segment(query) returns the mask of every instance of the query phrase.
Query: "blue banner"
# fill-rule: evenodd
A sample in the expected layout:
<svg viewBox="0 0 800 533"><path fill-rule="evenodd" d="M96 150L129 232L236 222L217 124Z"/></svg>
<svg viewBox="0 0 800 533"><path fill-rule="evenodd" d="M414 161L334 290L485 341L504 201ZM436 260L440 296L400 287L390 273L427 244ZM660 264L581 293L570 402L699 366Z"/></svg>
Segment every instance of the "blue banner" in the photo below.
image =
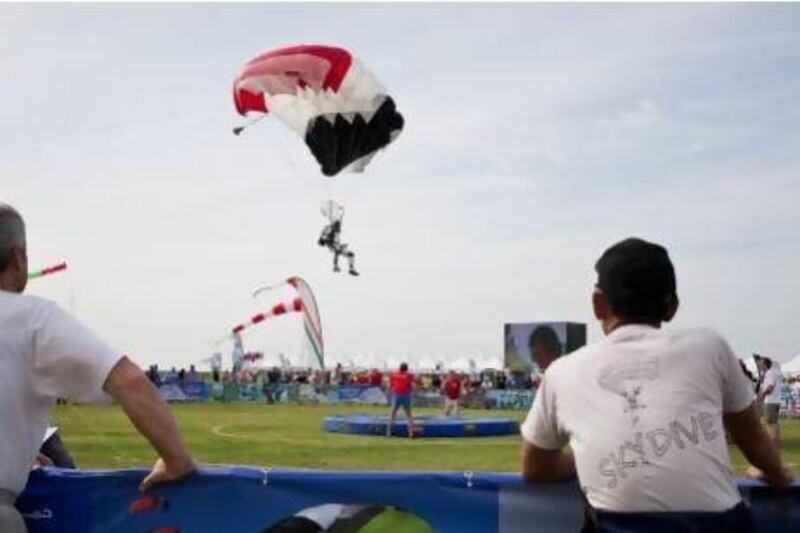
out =
<svg viewBox="0 0 800 533"><path fill-rule="evenodd" d="M328 391L325 399L326 403L350 403L380 405L388 405L388 399L383 390L379 387L351 386L339 386Z"/></svg>
<svg viewBox="0 0 800 533"><path fill-rule="evenodd" d="M333 472L231 468L205 468L178 484L158 488L145 496L136 489L146 472L142 470L108 471L76 471L45 469L32 472L28 486L17 502L31 532L83 533L88 532L149 532L157 530L186 533L215 531L254 533L310 521L326 526L348 520L362 523L355 531L381 531L379 524L390 524L396 533L451 532L494 532L509 533L534 529L541 532L578 532L583 521L582 505L576 483L527 486L519 476L509 474ZM744 480L739 488L753 510L759 531L792 532L800 530L800 483L778 497L765 486Z"/></svg>
<svg viewBox="0 0 800 533"><path fill-rule="evenodd" d="M487 407L493 409L516 410L529 410L533 402L534 394L533 390L507 390L491 389L486 391L485 395L487 402Z"/></svg>

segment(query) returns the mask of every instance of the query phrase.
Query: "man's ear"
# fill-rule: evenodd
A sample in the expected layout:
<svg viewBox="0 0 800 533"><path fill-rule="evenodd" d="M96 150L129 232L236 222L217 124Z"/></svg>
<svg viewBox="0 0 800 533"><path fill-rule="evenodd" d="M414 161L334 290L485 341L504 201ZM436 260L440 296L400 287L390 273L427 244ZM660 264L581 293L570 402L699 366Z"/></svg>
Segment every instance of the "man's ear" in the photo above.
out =
<svg viewBox="0 0 800 533"><path fill-rule="evenodd" d="M679 299L676 293L670 296L668 296L666 313L664 318L664 322L669 322L675 315L679 307Z"/></svg>
<svg viewBox="0 0 800 533"><path fill-rule="evenodd" d="M12 271L15 282L14 290L20 293L25 290L27 283L27 269L28 265L27 260L27 255L25 249L17 246L12 246L10 250L10 255L8 264L6 270Z"/></svg>
<svg viewBox="0 0 800 533"><path fill-rule="evenodd" d="M610 310L607 298L600 288L596 288L592 294L592 305L595 318L601 322L609 316Z"/></svg>

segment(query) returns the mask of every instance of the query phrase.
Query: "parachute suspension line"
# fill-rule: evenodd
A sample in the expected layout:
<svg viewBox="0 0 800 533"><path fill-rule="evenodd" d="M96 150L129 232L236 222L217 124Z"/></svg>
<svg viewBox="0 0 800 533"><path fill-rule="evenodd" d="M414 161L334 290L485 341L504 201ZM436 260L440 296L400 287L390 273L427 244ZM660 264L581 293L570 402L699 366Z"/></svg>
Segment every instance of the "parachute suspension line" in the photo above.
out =
<svg viewBox="0 0 800 533"><path fill-rule="evenodd" d="M236 127L234 127L232 131L234 135L238 136L242 133L247 129L261 121L268 114L260 114L241 125Z"/></svg>

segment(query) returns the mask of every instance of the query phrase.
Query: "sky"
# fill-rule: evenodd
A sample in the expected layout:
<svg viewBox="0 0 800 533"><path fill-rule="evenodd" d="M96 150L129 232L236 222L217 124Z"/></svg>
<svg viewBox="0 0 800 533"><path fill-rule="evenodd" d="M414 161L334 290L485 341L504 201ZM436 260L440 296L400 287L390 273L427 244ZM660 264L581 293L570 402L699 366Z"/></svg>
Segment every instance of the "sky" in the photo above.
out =
<svg viewBox="0 0 800 533"><path fill-rule="evenodd" d="M673 327L712 327L724 335L741 358L755 351L784 362L800 352L800 238L800 134L800 5L340 4L0 5L0 201L15 205L27 220L31 267L68 260L69 273L31 282L28 291L59 303L140 364L189 365L231 345L213 345L233 325L273 302L251 298L254 288L299 274L313 286L321 310L328 362L445 362L468 358L498 364L502 358L504 322L571 321L588 323L590 342L602 337L589 307L596 260L605 248L626 237L637 236L666 245L676 266L681 306ZM264 120L238 138L230 130L241 122L232 105L231 83L241 64L268 49L299 43L335 44L349 49L383 81L407 121L402 135L361 174L324 178L300 138L276 120ZM324 222L318 206L330 197L346 204L343 238L356 251L361 278L331 273L331 255L315 243ZM304 347L299 317L289 317L252 330L244 338L246 348L264 351L270 364L281 351L298 360Z"/></svg>

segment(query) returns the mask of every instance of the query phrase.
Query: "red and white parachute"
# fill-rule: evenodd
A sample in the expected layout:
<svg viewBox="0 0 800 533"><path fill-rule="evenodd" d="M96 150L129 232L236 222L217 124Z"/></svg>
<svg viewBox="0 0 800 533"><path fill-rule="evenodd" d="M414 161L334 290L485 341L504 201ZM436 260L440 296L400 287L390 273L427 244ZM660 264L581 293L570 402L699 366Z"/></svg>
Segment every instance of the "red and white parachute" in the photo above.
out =
<svg viewBox="0 0 800 533"><path fill-rule="evenodd" d="M320 369L324 369L324 346L320 316L315 297L308 284L301 277L292 277L278 284L261 288L254 292L253 296L257 297L264 292L282 287L291 286L297 296L290 300L281 301L275 304L268 310L253 315L245 322L238 324L231 329L230 337L235 338L245 330L272 318L291 313L302 313L305 335L308 341L316 364Z"/></svg>
<svg viewBox="0 0 800 533"><path fill-rule="evenodd" d="M395 139L403 129L404 119L397 111L394 101L379 80L345 49L320 45L301 45L275 49L261 55L247 63L235 78L233 92L236 110L243 116L250 113L273 114L302 137L327 176L333 176L345 169L360 173L379 149L383 149ZM234 133L240 134L244 127L234 129Z"/></svg>

